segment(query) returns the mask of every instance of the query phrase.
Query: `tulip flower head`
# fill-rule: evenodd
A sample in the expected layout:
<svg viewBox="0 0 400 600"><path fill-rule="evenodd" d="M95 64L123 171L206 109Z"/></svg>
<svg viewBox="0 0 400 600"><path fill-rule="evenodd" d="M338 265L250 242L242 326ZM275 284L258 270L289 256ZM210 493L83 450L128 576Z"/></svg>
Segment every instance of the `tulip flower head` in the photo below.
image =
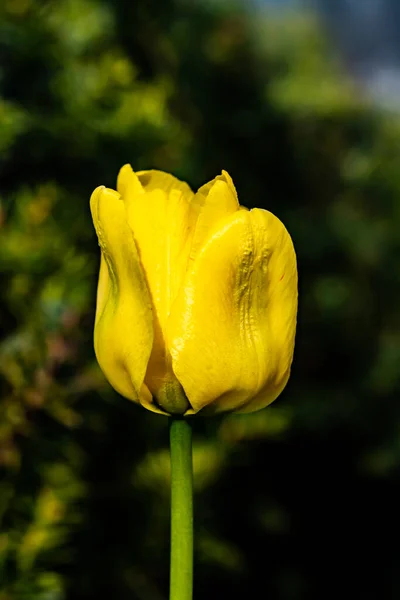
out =
<svg viewBox="0 0 400 600"><path fill-rule="evenodd" d="M101 252L94 337L95 352L100 366L111 385L122 395L155 412L170 415L185 415L228 411L251 412L267 406L281 393L288 380L293 356L297 308L297 278L296 257L291 238L281 221L270 212L260 209L247 210L240 206L232 179L225 171L194 193L187 184L166 173L154 170L134 172L129 164L120 169L116 191L99 186L91 196L91 210Z"/></svg>

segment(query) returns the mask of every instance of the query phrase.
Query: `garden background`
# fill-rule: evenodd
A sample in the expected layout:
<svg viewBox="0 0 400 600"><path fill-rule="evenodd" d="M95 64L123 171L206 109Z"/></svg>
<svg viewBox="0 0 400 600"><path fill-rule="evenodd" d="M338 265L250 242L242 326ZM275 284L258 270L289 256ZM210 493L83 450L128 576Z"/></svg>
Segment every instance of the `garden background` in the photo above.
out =
<svg viewBox="0 0 400 600"><path fill-rule="evenodd" d="M242 205L269 208L285 223L293 238L298 257L300 302L295 356L291 380L279 400L259 414L196 420L194 428L195 501L195 599L259 597L277 600L329 600L343 597L397 600L400 594L399 508L400 504L400 116L374 106L350 75L322 21L312 11L252 12L239 4L172 0L4 0L0 9L0 415L0 600L93 600L104 597L126 600L163 600L168 596L169 476L167 419L149 413L115 394L96 365L92 341L99 254L88 203L92 190L101 184L114 188L119 167L129 161L135 170L153 168L170 171L196 188L225 169L233 176Z"/></svg>

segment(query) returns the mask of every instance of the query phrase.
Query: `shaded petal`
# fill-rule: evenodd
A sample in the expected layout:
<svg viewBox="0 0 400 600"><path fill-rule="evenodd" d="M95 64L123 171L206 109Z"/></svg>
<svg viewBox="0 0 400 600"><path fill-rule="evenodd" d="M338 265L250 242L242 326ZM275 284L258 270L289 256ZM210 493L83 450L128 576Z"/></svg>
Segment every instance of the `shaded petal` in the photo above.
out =
<svg viewBox="0 0 400 600"><path fill-rule="evenodd" d="M174 370L188 397L194 413L205 407L214 412L243 408L254 410L265 406L277 397L287 382L293 355L297 305L297 278L296 259L291 239L282 223L268 211L256 209L250 211L239 211L226 218L198 255L173 308L169 323L170 349ZM248 402L258 396L256 404L252 407Z"/></svg>
<svg viewBox="0 0 400 600"><path fill-rule="evenodd" d="M143 383L153 341L153 329L150 298L132 234L127 224L124 204L117 192L101 187L94 191L90 201L93 220L102 253L100 270L94 339L95 351L100 366L112 386L125 397L144 404L148 408L160 412L152 402L152 398L148 389Z"/></svg>

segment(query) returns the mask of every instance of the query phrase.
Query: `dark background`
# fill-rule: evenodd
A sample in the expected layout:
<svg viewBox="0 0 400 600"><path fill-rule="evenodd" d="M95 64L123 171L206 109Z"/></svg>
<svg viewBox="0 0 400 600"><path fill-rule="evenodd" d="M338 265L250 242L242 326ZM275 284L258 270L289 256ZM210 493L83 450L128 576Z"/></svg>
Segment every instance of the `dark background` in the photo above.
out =
<svg viewBox="0 0 400 600"><path fill-rule="evenodd" d="M113 188L119 167L129 161L134 169L157 168L171 172L197 187L225 169L233 176L242 205L268 208L283 220L291 233L297 251L300 283L299 323L292 377L284 393L271 407L254 415L195 420L195 598L266 598L275 600L398 599L400 592L399 553L400 377L400 119L373 105L356 79L350 79L345 57L314 13L307 12L247 14L239 5L150 0L5 0L0 7L0 392L0 519L0 600L94 600L103 597L124 600L164 600L168 589L169 503L167 419L151 414L115 394L95 363L92 340L99 255L88 207L90 193L101 183Z"/></svg>

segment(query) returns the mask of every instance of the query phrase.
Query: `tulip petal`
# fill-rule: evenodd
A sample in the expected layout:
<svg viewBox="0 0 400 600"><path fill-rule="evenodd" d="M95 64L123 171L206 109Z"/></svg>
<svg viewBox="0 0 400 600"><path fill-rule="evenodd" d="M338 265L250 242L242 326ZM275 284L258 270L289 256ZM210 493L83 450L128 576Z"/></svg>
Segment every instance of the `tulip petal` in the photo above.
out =
<svg viewBox="0 0 400 600"><path fill-rule="evenodd" d="M133 237L127 224L125 207L118 193L100 186L93 193L90 201L93 220L102 254L99 279L94 341L96 355L100 366L112 386L125 397L140 403L156 412L162 412L152 401L152 397L146 385L143 383L153 342L153 327L150 298Z"/></svg>
<svg viewBox="0 0 400 600"><path fill-rule="evenodd" d="M238 198L235 186L232 179L226 170L222 170L221 175L219 175L209 182L200 187L197 193L201 194L205 197L207 197L212 189L216 183L221 182L225 183L228 187L231 195L236 201L238 205Z"/></svg>
<svg viewBox="0 0 400 600"><path fill-rule="evenodd" d="M137 176L132 169L131 164L125 164L120 170L117 179L117 190L119 194L123 197L128 193L133 195L145 193L144 189Z"/></svg>
<svg viewBox="0 0 400 600"><path fill-rule="evenodd" d="M204 245L206 241L213 233L222 219L239 210L239 205L235 187L231 178L226 171L222 171L222 174L200 188L194 197L191 204L191 220L193 224L193 238L190 251L190 260L195 260L199 251Z"/></svg>
<svg viewBox="0 0 400 600"><path fill-rule="evenodd" d="M241 409L256 410L272 402L283 389L288 379L293 355L297 305L297 279L296 258L291 238L282 223L268 211L255 209L251 211L239 211L224 220L196 258L173 307L169 322L169 336L173 370L181 383L193 409L187 413L197 412L207 406L208 413ZM254 405L249 404L253 398L257 400Z"/></svg>
<svg viewBox="0 0 400 600"><path fill-rule="evenodd" d="M145 170L136 172L136 175L140 182L146 192L151 192L155 190L162 190L168 194L171 190L179 190L188 202L193 195L193 193L189 185L185 182L183 182L170 174L159 170Z"/></svg>
<svg viewBox="0 0 400 600"><path fill-rule="evenodd" d="M158 171L143 171L135 174L124 166L123 181L123 198L126 207L128 223L133 234L146 279L153 307L154 327L154 342L145 380L150 390L157 398L158 404L170 413L184 413L189 406L187 399L172 370L170 355L166 348L165 330L171 307L181 285L186 271L190 246L190 232L189 211L193 193L186 183L181 182L169 174ZM137 181L146 193L137 193Z"/></svg>

